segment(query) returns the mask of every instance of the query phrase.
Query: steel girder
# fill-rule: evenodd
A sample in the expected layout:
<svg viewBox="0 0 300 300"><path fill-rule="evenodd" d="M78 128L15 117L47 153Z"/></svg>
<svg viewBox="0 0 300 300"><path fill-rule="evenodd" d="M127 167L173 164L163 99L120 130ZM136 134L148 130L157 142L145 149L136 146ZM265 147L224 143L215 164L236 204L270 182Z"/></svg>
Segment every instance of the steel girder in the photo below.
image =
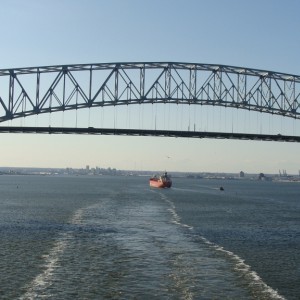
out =
<svg viewBox="0 0 300 300"><path fill-rule="evenodd" d="M245 109L300 119L300 76L275 72L253 69L221 65L167 62L136 62L132 63L107 63L49 66L9 69L0 69L0 122L22 117L38 114L77 109L104 106L155 103L194 104L220 106Z"/></svg>

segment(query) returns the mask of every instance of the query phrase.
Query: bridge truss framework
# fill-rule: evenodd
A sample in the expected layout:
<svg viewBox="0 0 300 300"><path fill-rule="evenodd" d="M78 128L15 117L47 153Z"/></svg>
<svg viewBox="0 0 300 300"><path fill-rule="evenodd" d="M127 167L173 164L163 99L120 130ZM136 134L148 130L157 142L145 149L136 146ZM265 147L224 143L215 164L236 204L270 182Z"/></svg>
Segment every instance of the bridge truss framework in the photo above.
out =
<svg viewBox="0 0 300 300"><path fill-rule="evenodd" d="M237 108L284 116L300 120L300 76L269 71L221 65L165 62L150 62L148 63L108 63L48 66L24 68L6 69L0 70L0 122L33 115L86 108L125 105L153 103L164 103L198 105L210 105Z"/></svg>

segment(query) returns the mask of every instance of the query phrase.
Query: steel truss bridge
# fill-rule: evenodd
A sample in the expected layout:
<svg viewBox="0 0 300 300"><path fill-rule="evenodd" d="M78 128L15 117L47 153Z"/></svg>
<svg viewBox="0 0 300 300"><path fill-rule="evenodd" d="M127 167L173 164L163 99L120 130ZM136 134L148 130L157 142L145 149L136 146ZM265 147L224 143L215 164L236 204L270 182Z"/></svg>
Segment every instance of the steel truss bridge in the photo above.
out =
<svg viewBox="0 0 300 300"><path fill-rule="evenodd" d="M221 65L186 63L162 62L142 62L140 63L109 63L45 66L24 68L6 69L0 69L0 124L15 119L34 115L87 108L123 105L166 103L172 104L201 105L207 105L234 108L293 118L300 120L300 76L269 71ZM283 135L253 134L185 131L155 130L94 128L26 127L0 126L0 132L45 133L76 133L85 134L163 136L181 137L243 139L258 140L288 141L299 142L300 137Z"/></svg>

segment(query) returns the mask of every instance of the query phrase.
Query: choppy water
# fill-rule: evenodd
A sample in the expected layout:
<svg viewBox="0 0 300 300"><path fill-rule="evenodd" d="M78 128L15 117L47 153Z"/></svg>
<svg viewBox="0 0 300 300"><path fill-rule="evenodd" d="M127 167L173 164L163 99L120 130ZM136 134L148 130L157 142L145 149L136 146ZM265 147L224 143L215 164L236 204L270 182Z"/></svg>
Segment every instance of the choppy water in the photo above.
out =
<svg viewBox="0 0 300 300"><path fill-rule="evenodd" d="M85 177L7 176L1 175L0 183L0 299L300 299L300 184L250 181L223 181L180 179L174 178L172 190L150 189L147 177ZM224 193L217 188L224 185Z"/></svg>

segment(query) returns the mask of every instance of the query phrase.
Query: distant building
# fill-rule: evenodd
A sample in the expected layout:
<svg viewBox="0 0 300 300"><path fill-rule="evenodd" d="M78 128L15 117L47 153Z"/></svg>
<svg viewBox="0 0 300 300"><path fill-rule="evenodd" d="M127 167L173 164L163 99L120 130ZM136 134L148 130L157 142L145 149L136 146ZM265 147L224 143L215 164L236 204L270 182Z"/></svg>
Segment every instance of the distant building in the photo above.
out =
<svg viewBox="0 0 300 300"><path fill-rule="evenodd" d="M265 180L265 176L264 173L260 173L258 177L259 180Z"/></svg>
<svg viewBox="0 0 300 300"><path fill-rule="evenodd" d="M272 177L268 176L267 177L264 173L260 173L258 176L259 181L260 180L267 181L272 181Z"/></svg>

